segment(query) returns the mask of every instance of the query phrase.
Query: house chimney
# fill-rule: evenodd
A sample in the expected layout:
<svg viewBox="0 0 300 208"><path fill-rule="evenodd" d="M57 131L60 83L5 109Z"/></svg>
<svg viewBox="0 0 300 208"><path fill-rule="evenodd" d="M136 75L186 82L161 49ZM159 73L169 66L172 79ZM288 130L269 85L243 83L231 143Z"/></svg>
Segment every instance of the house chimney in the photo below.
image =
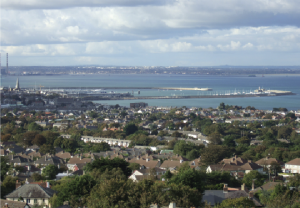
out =
<svg viewBox="0 0 300 208"><path fill-rule="evenodd" d="M47 188L50 188L50 184L51 183L47 182Z"/></svg>
<svg viewBox="0 0 300 208"><path fill-rule="evenodd" d="M64 203L63 201L63 205L69 205L69 201L65 201Z"/></svg>
<svg viewBox="0 0 300 208"><path fill-rule="evenodd" d="M31 165L28 165L27 167L29 172L31 169Z"/></svg>
<svg viewBox="0 0 300 208"><path fill-rule="evenodd" d="M180 163L183 163L183 160L181 158Z"/></svg>
<svg viewBox="0 0 300 208"><path fill-rule="evenodd" d="M146 162L147 162L151 159L148 158L146 158Z"/></svg>
<svg viewBox="0 0 300 208"><path fill-rule="evenodd" d="M244 182L241 186L241 190L245 191L245 184Z"/></svg>
<svg viewBox="0 0 300 208"><path fill-rule="evenodd" d="M20 187L21 185L21 181L20 183L17 179L16 182L16 189Z"/></svg>
<svg viewBox="0 0 300 208"><path fill-rule="evenodd" d="M255 179L253 179L252 182L252 190L256 189L255 188L255 182L254 184Z"/></svg>
<svg viewBox="0 0 300 208"><path fill-rule="evenodd" d="M170 202L169 207L170 208L176 208L176 203L174 202Z"/></svg>
<svg viewBox="0 0 300 208"><path fill-rule="evenodd" d="M223 193L228 193L228 188L227 184L224 184L223 191Z"/></svg>
<svg viewBox="0 0 300 208"><path fill-rule="evenodd" d="M252 163L252 160L248 160L248 163Z"/></svg>

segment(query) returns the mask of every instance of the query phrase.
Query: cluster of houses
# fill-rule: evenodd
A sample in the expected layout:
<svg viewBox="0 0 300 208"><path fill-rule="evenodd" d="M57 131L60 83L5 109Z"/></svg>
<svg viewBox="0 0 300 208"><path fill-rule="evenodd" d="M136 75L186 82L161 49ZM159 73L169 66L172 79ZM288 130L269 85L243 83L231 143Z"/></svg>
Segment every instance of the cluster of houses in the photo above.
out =
<svg viewBox="0 0 300 208"><path fill-rule="evenodd" d="M8 155L8 163L14 167L13 171L6 173L18 177L18 187L15 191L6 196L6 200L11 201L17 201L21 195L25 202L30 205L39 204L49 205L49 199L55 193L47 183L42 184L32 181L31 177L33 173L42 173L43 168L50 164L55 165L59 168L64 167L67 171L60 173L56 176L56 181L64 177L84 174L84 166L97 158L106 157L112 159L117 157L125 160L131 163L139 163L140 169L133 171L129 178L135 182L148 178L154 177L159 180L164 180L161 176L169 170L175 174L182 165L186 165L199 170L201 165L201 157L192 161L173 153L172 151L162 150L155 153L148 149L140 148L128 148L112 147L111 151L92 153L73 154L64 151L60 148L56 148L56 154L52 155L48 154L44 155L39 152L39 147L35 145L22 150L11 155L6 147L10 147L15 146L10 142L1 142L1 155ZM226 171L231 173L231 175L238 179L242 179L244 175L254 170L264 174L267 168L272 164L270 163L275 162L281 165L284 172L296 173L300 173L300 158L295 159L284 164L274 158L267 157L255 162L235 156L228 159L224 159L217 164L209 165L206 170L207 174L214 171ZM244 188L233 190L227 187L229 191L219 192L206 191L204 199L209 200L208 196L213 194L222 195L224 200L229 197L232 191L242 191L243 194L251 194ZM22 181L26 183L22 187L19 183ZM213 204L218 202L210 201ZM30 195L29 193L36 193Z"/></svg>

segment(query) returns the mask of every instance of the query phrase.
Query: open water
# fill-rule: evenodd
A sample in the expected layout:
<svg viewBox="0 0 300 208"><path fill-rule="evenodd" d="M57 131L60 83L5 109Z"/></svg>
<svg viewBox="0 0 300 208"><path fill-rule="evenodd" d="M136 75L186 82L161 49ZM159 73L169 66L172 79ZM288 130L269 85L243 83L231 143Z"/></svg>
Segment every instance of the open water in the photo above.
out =
<svg viewBox="0 0 300 208"><path fill-rule="evenodd" d="M138 90L134 90L134 96L165 96L188 95L220 94L238 92L250 92L261 87L266 89L291 91L297 95L270 97L232 98L216 98L194 99L170 99L132 100L110 101L97 101L95 102L106 104L117 104L127 106L132 102L145 102L152 106L176 106L199 107L205 108L212 107L216 107L222 102L231 105L239 105L245 107L250 105L258 109L271 109L274 107L285 107L290 110L296 110L300 109L300 76L284 75L277 76L253 77L215 76L169 75L149 75L131 74L129 75L119 74L103 75L78 75L32 76L19 76L20 87L33 88L37 88L42 85L44 90L48 90L48 88L63 87L82 87L83 90L87 87L173 87L192 88L196 87L201 88L211 88L214 90L210 92L170 90L140 90L140 95L136 94ZM14 87L16 82L17 76L3 76L1 79L1 86L10 87ZM126 90L112 90L116 92L133 92L127 88Z"/></svg>

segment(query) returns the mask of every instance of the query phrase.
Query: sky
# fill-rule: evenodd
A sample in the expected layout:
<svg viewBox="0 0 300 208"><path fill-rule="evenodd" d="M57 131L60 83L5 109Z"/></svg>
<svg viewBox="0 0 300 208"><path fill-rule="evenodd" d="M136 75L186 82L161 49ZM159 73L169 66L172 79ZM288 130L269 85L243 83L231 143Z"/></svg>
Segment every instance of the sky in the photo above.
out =
<svg viewBox="0 0 300 208"><path fill-rule="evenodd" d="M1 58L2 66L6 64L5 55L9 52L9 66L41 66L96 65L147 66L216 66L220 65L257 66L291 66L300 65L300 0L294 0L79 0L1 0Z"/></svg>

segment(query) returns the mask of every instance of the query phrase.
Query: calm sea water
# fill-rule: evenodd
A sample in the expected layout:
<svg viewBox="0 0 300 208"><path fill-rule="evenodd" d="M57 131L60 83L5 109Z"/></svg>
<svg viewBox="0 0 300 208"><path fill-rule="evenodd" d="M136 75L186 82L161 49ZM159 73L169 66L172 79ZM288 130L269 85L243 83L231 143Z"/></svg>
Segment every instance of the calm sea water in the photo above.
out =
<svg viewBox="0 0 300 208"><path fill-rule="evenodd" d="M213 88L212 92L161 90L142 90L140 95L136 94L138 90L134 90L134 96L165 96L188 95L214 94L215 93L222 94L230 92L248 92L253 91L259 87L267 89L292 91L298 95L271 97L249 98L220 98L198 99L181 99L147 100L129 101L131 100L96 102L108 104L117 104L125 106L129 106L129 102L146 102L152 106L176 106L199 107L207 108L208 107L216 107L222 102L230 105L253 106L258 109L271 109L274 107L285 107L291 110L296 110L300 109L300 76L281 76L249 77L234 77L212 76L169 75L136 75L113 74L109 75L72 75L50 76L20 76L19 78L21 87L33 88L42 85L45 89L59 87L82 87L83 90L86 87L166 87L207 88ZM1 78L1 86L10 87L15 86L17 76L7 76ZM132 90L113 90L116 92L132 92Z"/></svg>

